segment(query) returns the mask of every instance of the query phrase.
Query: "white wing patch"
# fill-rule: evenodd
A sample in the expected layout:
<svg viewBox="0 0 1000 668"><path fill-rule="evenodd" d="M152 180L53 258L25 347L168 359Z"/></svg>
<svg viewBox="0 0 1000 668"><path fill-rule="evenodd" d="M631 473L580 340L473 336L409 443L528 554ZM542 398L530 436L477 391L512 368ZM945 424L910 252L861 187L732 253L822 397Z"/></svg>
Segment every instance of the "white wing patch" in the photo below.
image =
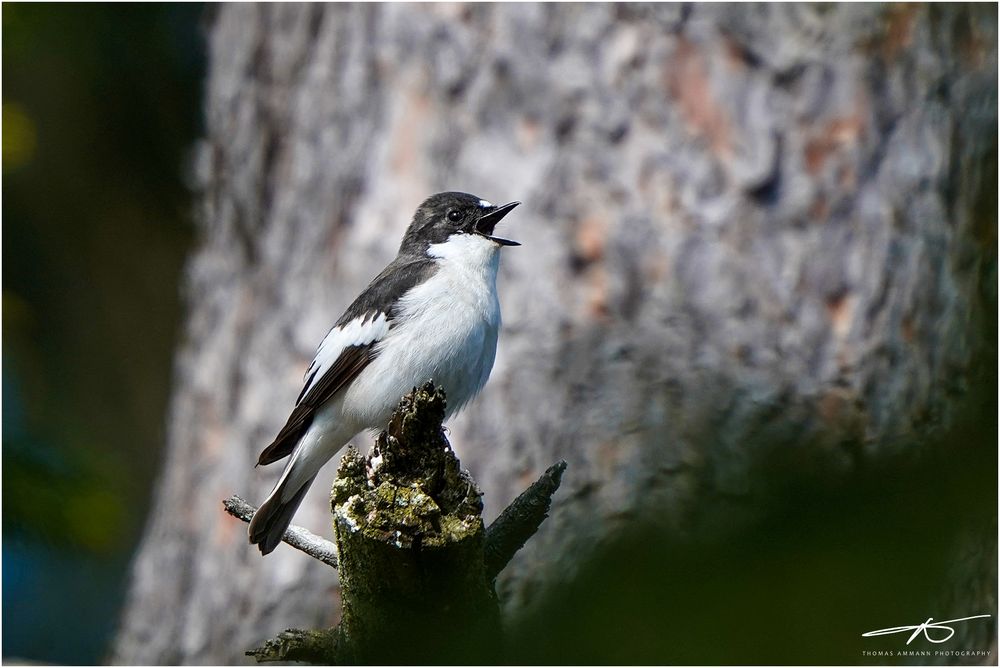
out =
<svg viewBox="0 0 1000 668"><path fill-rule="evenodd" d="M345 348L369 344L382 338L389 332L389 323L385 313L379 313L374 317L357 318L339 327L335 327L330 330L318 347L315 357L305 373L304 378L306 383L301 396L306 396L312 388L336 362Z"/></svg>

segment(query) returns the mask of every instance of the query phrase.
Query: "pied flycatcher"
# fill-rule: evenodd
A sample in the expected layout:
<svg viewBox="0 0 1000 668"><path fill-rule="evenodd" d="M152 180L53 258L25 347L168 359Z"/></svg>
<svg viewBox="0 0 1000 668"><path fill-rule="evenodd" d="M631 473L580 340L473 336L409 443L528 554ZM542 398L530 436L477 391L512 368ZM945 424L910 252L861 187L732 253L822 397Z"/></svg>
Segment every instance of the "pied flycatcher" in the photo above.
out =
<svg viewBox="0 0 1000 668"><path fill-rule="evenodd" d="M431 196L419 206L402 240L397 256L352 303L322 341L305 375L304 386L288 419L272 443L261 452L257 465L266 465L291 455L277 484L253 517L249 527L249 539L266 555L277 546L308 489L321 467L361 430L383 428L403 395L430 378L447 392L447 418L461 408L483 388L493 366L501 318L496 286L500 247L520 244L493 235L495 225L520 203L514 202L499 206L466 193L448 192Z"/></svg>

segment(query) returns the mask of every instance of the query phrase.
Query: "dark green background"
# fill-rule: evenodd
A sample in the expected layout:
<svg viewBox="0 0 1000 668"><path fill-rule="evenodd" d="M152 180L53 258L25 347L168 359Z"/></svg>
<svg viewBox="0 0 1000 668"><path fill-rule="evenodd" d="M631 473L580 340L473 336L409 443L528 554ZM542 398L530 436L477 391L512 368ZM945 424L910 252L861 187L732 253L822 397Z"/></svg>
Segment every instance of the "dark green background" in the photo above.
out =
<svg viewBox="0 0 1000 668"><path fill-rule="evenodd" d="M3 4L3 655L47 662L96 663L102 660L124 590L127 562L139 537L161 455L172 357L180 316L178 277L192 236L191 196L184 184L185 165L199 132L205 44L201 33L202 7L197 5Z"/></svg>

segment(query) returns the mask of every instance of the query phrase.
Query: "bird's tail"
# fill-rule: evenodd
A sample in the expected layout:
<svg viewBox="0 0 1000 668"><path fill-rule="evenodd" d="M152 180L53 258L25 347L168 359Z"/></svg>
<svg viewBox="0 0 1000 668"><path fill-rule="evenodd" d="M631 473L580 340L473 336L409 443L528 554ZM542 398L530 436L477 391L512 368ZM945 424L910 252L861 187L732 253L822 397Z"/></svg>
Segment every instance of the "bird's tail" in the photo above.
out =
<svg viewBox="0 0 1000 668"><path fill-rule="evenodd" d="M250 543L257 545L263 555L270 553L281 542L293 516L315 478L315 474L296 490L288 489L290 483L294 484L295 476L288 475L290 471L286 471L268 497L255 513L250 523L248 531ZM289 463L289 469L294 465L294 461Z"/></svg>

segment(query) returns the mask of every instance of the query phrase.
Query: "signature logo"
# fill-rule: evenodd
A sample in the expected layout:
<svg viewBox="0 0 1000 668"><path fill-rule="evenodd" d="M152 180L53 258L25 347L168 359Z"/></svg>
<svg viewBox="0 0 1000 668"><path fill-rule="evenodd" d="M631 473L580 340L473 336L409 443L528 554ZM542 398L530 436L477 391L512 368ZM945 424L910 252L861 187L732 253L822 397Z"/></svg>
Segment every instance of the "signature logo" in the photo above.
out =
<svg viewBox="0 0 1000 668"><path fill-rule="evenodd" d="M979 615L936 622L934 622L932 617L920 624L916 625L892 627L863 633L861 637L870 637L912 632L906 643L907 646L922 633L926 640L932 643L939 644L946 642L954 635L955 631L949 624L976 619L992 617L989 614ZM936 635L939 631L942 635Z"/></svg>

